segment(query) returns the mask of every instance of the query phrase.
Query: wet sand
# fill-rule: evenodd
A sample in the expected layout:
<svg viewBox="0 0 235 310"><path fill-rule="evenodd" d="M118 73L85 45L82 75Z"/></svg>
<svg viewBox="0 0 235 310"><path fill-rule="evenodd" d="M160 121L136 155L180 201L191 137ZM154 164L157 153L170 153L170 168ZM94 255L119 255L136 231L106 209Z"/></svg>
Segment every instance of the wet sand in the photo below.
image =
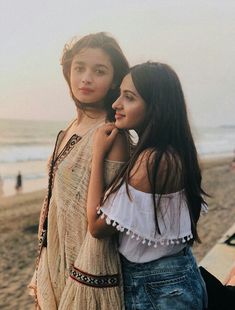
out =
<svg viewBox="0 0 235 310"><path fill-rule="evenodd" d="M19 170L21 172L22 176L23 192L26 193L46 188L47 180L47 162L44 160L39 160L37 161L26 161L14 163L11 162L7 163L0 163L0 168L1 176L4 178L2 189L5 196L13 196L16 192L15 188L16 180L16 176ZM8 174L9 178L5 178L7 176Z"/></svg>
<svg viewBox="0 0 235 310"><path fill-rule="evenodd" d="M45 191L46 190L22 194L9 197L1 198L0 207L0 232L1 236L0 241L0 308L10 310L14 309L21 310L34 309L34 305L31 297L27 295L26 287L30 280L33 272L37 246L37 227L39 214ZM199 262L221 236L235 221L235 169L233 172L229 166L232 159L215 159L204 161L202 165L203 171L203 182L205 190L214 197L207 199L209 206L209 211L207 215L201 217L199 224L199 233L202 243L194 246L193 251Z"/></svg>

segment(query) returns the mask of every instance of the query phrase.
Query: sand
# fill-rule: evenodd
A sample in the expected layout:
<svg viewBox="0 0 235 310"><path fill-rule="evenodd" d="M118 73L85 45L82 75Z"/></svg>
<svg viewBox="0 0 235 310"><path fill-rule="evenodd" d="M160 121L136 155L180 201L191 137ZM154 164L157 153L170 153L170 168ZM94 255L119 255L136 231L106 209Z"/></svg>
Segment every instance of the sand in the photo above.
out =
<svg viewBox="0 0 235 310"><path fill-rule="evenodd" d="M2 198L0 204L0 231L1 235L0 244L0 273L1 277L0 284L0 309L23 309L34 309L31 297L26 294L26 287L31 277L35 261L35 257L37 246L37 235L36 235L39 213L42 201L45 191L40 191L29 193L16 195L8 198Z"/></svg>
<svg viewBox="0 0 235 310"><path fill-rule="evenodd" d="M199 233L202 243L200 244L194 244L193 251L198 261L199 262L208 251L208 250L212 248L215 243L235 222L235 169L231 170L231 157L227 158L217 159L211 160L207 160L202 163L203 183L203 187L207 193L211 195L211 198L206 198L209 207L208 214L201 217L199 221Z"/></svg>
<svg viewBox="0 0 235 310"><path fill-rule="evenodd" d="M37 246L37 229L38 217L45 191L34 192L21 194L9 197L1 198L0 207L0 233L1 233L0 246L0 308L9 310L14 309L21 310L34 309L34 305L31 297L27 295L26 287L29 282L33 272ZM202 163L203 173L203 182L205 190L214 197L207 199L209 206L209 213L201 218L199 224L199 234L203 243L194 246L193 250L198 262L199 262L221 236L235 221L235 172L230 169L231 158L224 158L222 159L207 160Z"/></svg>

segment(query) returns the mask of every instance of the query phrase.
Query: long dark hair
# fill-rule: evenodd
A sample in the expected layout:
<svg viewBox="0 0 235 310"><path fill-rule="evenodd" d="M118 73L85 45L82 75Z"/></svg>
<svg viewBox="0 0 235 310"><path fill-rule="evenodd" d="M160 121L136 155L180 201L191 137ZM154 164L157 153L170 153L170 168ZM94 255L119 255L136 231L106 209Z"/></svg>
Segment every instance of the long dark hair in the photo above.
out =
<svg viewBox="0 0 235 310"><path fill-rule="evenodd" d="M201 173L198 161L196 148L193 139L188 119L185 101L180 81L177 75L171 67L165 64L153 62L149 62L132 67L129 71L136 89L146 104L146 115L142 129L139 133L139 140L135 149L129 161L123 168L118 177L112 185L106 200L109 195L115 192L125 181L128 190L127 184L130 176L130 173L141 153L148 149L148 160L151 156L151 168L148 168L148 173L155 210L156 215L156 208L159 204L161 199L161 195L167 193L170 183L175 182L184 190L188 204L191 220L191 226L194 240L200 241L197 231L197 223L200 215L201 205L205 202L202 196L206 195L201 186ZM160 172L162 164L164 162L164 175ZM156 187L159 176L161 179L160 186ZM158 224L156 216L156 225L158 232L160 232ZM155 194L159 194L157 203L156 204Z"/></svg>
<svg viewBox="0 0 235 310"><path fill-rule="evenodd" d="M78 54L82 49L87 48L100 48L108 54L114 70L114 88L109 90L104 101L104 107L107 112L107 117L109 121L114 121L114 111L112 108L112 103L116 100L119 95L119 89L121 82L123 78L127 73L129 69L128 63L119 45L116 40L105 32L100 32L98 33L90 34L83 37L79 40L74 43L68 44L65 45L62 57L61 63L63 70L63 74L69 86L70 90L71 96L77 106L79 106L79 102L73 94L71 89L70 78L71 66L74 56Z"/></svg>

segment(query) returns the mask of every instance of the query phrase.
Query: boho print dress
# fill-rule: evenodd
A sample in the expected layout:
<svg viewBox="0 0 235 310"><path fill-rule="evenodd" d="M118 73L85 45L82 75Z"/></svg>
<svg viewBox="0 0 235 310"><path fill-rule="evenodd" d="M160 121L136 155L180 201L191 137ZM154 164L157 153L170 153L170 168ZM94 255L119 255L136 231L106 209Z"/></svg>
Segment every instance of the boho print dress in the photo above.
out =
<svg viewBox="0 0 235 310"><path fill-rule="evenodd" d="M39 227L39 258L34 276L29 287L36 291L36 301L38 309L46 310L50 309L71 310L99 310L116 310L123 309L122 281L120 271L120 265L115 236L99 240L92 237L88 230L86 207L87 193L91 169L93 135L97 125L81 138L75 134L70 139L60 154L56 154L58 147L63 138L65 132L61 131L58 135L54 153L52 157L49 178L48 194L45 200L41 213ZM122 166L122 162L116 162L105 160L105 180L108 185Z"/></svg>

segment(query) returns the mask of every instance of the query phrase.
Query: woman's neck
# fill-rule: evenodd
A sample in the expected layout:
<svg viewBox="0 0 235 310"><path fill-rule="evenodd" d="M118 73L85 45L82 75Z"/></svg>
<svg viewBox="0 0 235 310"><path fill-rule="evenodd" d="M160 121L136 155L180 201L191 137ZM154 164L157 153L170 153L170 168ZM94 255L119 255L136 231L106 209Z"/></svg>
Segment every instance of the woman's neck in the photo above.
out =
<svg viewBox="0 0 235 310"><path fill-rule="evenodd" d="M91 126L98 123L104 121L107 115L107 114L105 110L97 109L90 110L88 111L77 108L77 125L81 126L82 125Z"/></svg>

